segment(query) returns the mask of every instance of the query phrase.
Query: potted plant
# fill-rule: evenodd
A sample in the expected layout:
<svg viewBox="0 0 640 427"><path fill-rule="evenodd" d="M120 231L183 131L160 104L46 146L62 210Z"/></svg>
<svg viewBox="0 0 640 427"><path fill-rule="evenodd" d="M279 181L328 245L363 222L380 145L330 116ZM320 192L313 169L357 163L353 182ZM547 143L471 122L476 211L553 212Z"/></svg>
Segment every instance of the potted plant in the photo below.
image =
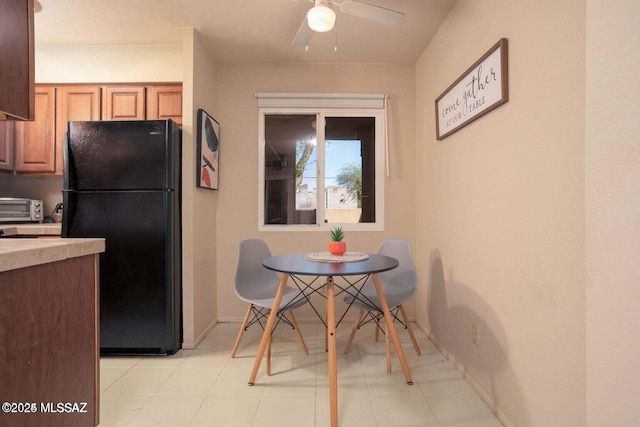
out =
<svg viewBox="0 0 640 427"><path fill-rule="evenodd" d="M332 228L330 232L330 237L331 241L329 243L329 251L332 255L339 256L343 255L346 251L346 242L343 241L344 235L344 231L343 233L342 227L337 226Z"/></svg>

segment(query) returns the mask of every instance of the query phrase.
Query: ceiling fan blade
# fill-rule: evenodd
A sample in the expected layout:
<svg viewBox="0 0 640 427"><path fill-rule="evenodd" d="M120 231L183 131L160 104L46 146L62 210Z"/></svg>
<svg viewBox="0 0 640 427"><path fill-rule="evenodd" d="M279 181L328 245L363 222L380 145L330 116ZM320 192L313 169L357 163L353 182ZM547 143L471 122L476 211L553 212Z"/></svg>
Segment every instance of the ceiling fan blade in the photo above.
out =
<svg viewBox="0 0 640 427"><path fill-rule="evenodd" d="M343 12L369 20L387 25L394 25L400 22L404 17L404 13L390 9L389 9L355 0L346 0L340 4L340 8Z"/></svg>
<svg viewBox="0 0 640 427"><path fill-rule="evenodd" d="M309 28L306 17L305 17L300 26L294 38L291 43L292 46L307 46L314 32Z"/></svg>

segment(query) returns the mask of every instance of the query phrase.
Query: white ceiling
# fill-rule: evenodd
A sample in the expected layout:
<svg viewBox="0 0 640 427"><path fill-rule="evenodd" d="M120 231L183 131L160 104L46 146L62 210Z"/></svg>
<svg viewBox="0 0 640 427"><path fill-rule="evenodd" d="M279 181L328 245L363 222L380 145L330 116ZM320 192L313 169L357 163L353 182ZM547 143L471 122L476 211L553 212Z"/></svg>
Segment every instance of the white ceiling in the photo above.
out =
<svg viewBox="0 0 640 427"><path fill-rule="evenodd" d="M315 33L309 43L309 50L305 51L304 47L292 47L291 43L306 13L314 4L308 0L39 0L43 10L35 14L35 44L181 44L182 27L194 27L217 62L415 62L456 0L365 0L369 3L402 12L406 15L400 24L392 27L372 22L337 11L336 28L329 33ZM338 51L333 51L337 40Z"/></svg>

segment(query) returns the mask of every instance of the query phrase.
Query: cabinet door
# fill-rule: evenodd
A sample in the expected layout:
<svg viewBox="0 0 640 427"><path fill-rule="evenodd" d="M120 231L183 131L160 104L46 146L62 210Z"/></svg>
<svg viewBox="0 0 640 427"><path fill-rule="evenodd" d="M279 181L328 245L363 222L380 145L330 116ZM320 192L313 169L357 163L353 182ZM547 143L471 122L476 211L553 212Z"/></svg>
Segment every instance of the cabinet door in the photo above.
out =
<svg viewBox="0 0 640 427"><path fill-rule="evenodd" d="M108 121L111 120L145 120L145 88L140 86L107 86L103 88L102 99L102 120Z"/></svg>
<svg viewBox="0 0 640 427"><path fill-rule="evenodd" d="M84 85L78 85L76 86L62 86L58 88L58 100L56 104L56 174L61 175L63 172L63 166L62 151L63 143L68 126L68 121L93 121L101 119L100 109L101 91L100 86Z"/></svg>
<svg viewBox="0 0 640 427"><path fill-rule="evenodd" d="M13 171L14 160L13 155L13 134L14 126L13 122L0 121L0 171Z"/></svg>
<svg viewBox="0 0 640 427"><path fill-rule="evenodd" d="M173 84L171 85L152 85L147 88L147 119L151 120L158 119L173 119L178 125L182 125L182 84Z"/></svg>
<svg viewBox="0 0 640 427"><path fill-rule="evenodd" d="M86 255L47 263L1 272L0 277L0 340L3 344L2 359L0 374L3 395L11 396L14 402L25 402L18 407L29 408L28 402L34 402L30 413L0 413L0 426L93 426L99 423L99 290L98 278L99 264L98 255ZM82 408L64 413L56 411L57 402L73 402L73 408ZM69 249L69 256L75 256L74 251ZM5 350L11 342L11 351ZM45 406L50 409L40 411Z"/></svg>
<svg viewBox="0 0 640 427"><path fill-rule="evenodd" d="M15 122L15 172L36 173L55 173L55 88L50 86L37 86L35 90L35 120L28 122Z"/></svg>
<svg viewBox="0 0 640 427"><path fill-rule="evenodd" d="M27 120L33 119L35 114L34 103L35 70L34 59L34 4L32 0L0 1L0 75L2 79L0 86L0 118L6 118L7 115L15 119Z"/></svg>

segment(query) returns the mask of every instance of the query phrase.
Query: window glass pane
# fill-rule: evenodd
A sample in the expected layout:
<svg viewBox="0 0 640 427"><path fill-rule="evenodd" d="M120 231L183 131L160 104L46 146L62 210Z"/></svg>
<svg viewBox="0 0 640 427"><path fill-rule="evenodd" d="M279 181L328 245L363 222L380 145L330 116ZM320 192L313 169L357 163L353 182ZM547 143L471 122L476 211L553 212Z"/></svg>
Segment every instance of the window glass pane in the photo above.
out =
<svg viewBox="0 0 640 427"><path fill-rule="evenodd" d="M297 210L317 210L317 158L316 139L312 140L302 140L296 141L296 169L295 173L296 205Z"/></svg>
<svg viewBox="0 0 640 427"><path fill-rule="evenodd" d="M384 152L380 151L384 144L376 138L384 138L381 115L377 112L354 112L350 110L336 110L329 113L320 111L312 114L300 111L284 112L262 112L261 128L264 137L261 156L264 160L261 179L264 184L261 195L262 201L259 214L262 226L295 225L321 225L325 229L334 224L353 224L359 229L370 229L359 227L366 224L379 228L385 215L379 199L383 193L381 175Z"/></svg>
<svg viewBox="0 0 640 427"><path fill-rule="evenodd" d="M375 222L375 119L371 117L327 117L325 131L325 195L324 199L325 217L325 223L360 223Z"/></svg>
<svg viewBox="0 0 640 427"><path fill-rule="evenodd" d="M265 177L264 212L265 224L316 224L316 197L315 193L317 186L315 173L316 151L316 115L265 115Z"/></svg>

